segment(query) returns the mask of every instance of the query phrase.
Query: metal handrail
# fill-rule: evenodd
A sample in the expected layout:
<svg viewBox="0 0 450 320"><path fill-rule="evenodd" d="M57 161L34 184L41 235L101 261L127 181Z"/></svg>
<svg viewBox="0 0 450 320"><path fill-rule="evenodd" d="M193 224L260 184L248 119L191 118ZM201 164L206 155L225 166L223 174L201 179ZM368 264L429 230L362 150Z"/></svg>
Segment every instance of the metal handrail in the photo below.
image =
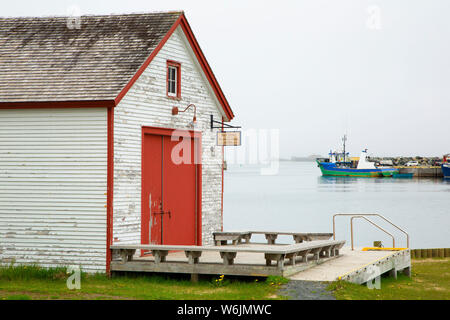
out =
<svg viewBox="0 0 450 320"><path fill-rule="evenodd" d="M359 215L357 216L352 216L351 221L351 245L352 251L354 250L354 246L353 227L353 220L356 218L361 218L367 221L379 229L383 231L387 234L391 236L393 241L393 248L395 248L395 239L393 235L369 219L363 216Z"/></svg>
<svg viewBox="0 0 450 320"><path fill-rule="evenodd" d="M409 248L410 240L409 234L405 231L393 223L388 219L385 217L381 215L376 213L366 214L349 214L339 213L333 215L333 238L335 241L335 217L338 216L375 216L379 217L387 222L406 235L407 244L407 248Z"/></svg>

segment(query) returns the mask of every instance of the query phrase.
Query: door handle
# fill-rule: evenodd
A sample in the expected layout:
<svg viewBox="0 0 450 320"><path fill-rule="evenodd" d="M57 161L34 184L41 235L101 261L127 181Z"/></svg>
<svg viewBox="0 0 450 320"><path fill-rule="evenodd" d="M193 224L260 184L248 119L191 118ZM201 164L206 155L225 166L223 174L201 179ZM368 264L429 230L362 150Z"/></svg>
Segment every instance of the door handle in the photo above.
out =
<svg viewBox="0 0 450 320"><path fill-rule="evenodd" d="M158 212L154 212L155 215L159 215L158 214L162 216L166 214L170 216L168 217L171 218L171 212L169 211L163 211L162 208L162 201L160 201L159 209L162 210Z"/></svg>

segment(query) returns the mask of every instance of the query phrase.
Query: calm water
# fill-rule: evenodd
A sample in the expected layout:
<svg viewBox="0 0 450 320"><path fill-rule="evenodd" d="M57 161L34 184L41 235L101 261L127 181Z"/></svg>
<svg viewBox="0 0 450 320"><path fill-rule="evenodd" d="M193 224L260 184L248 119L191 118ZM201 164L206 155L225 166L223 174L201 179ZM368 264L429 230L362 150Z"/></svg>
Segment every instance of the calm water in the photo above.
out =
<svg viewBox="0 0 450 320"><path fill-rule="evenodd" d="M229 231L258 230L269 231L332 232L332 214L337 213L380 213L410 233L410 248L450 247L450 182L439 179L352 178L348 177L322 177L315 163L311 162L281 162L279 174L274 176L261 176L259 166L230 166L225 175L224 212L224 230ZM381 240L386 247L392 246L392 239L362 220L355 220L355 246L369 246L376 240ZM347 217L337 217L337 238L347 240L350 245L350 223ZM384 223L384 228L396 236L397 247L406 245L405 237Z"/></svg>

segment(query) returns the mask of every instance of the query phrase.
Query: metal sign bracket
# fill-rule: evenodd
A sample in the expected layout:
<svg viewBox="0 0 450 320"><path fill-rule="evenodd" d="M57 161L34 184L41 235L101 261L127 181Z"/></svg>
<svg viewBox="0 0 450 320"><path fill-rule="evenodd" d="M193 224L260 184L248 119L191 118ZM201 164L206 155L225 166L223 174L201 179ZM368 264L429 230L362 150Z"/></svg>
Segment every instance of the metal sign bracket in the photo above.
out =
<svg viewBox="0 0 450 320"><path fill-rule="evenodd" d="M241 127L239 126L234 126L227 124L222 121L218 121L214 120L214 116L212 114L211 117L211 124L210 126L211 130L216 129L220 129L223 131L226 129L241 129ZM221 126L214 126L214 124L218 124Z"/></svg>

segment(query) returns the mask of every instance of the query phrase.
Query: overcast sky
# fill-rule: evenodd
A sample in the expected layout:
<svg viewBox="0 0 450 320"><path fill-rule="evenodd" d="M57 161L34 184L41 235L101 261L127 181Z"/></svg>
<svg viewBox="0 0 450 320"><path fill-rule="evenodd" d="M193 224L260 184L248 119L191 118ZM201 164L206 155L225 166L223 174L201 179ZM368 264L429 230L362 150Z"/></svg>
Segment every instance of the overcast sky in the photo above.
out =
<svg viewBox="0 0 450 320"><path fill-rule="evenodd" d="M144 12L167 10L184 10L198 40L236 115L234 123L247 128L280 129L280 150L282 158L294 155L326 154L330 148L337 147L343 134L348 133L348 149L355 154L366 147L372 155L441 155L450 151L450 0L343 0L273 1L219 0L165 1L145 0L69 1L59 0L23 1L1 1L0 16L33 16L66 15L70 6L77 5L83 14L98 14Z"/></svg>

